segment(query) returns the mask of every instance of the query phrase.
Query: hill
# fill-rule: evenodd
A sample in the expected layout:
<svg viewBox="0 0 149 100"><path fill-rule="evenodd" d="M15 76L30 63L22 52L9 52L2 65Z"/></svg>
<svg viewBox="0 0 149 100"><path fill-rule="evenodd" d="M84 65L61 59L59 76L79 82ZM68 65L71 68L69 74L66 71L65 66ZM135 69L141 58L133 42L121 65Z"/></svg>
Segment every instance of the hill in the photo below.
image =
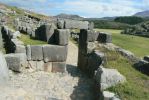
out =
<svg viewBox="0 0 149 100"><path fill-rule="evenodd" d="M143 17L149 17L149 10L144 11L140 12L139 12L135 14L134 15L134 16Z"/></svg>
<svg viewBox="0 0 149 100"><path fill-rule="evenodd" d="M57 18L68 19L79 20L83 20L85 18L78 16L80 15L75 15L60 13L62 14L60 14L56 16L53 16Z"/></svg>

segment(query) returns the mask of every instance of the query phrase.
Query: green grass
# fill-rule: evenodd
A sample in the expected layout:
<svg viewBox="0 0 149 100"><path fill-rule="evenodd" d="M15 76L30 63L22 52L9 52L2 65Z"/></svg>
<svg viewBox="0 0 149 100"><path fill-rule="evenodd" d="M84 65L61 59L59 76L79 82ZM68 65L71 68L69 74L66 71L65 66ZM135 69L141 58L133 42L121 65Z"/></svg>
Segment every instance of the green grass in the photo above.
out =
<svg viewBox="0 0 149 100"><path fill-rule="evenodd" d="M132 67L132 63L127 60L127 59L123 57L118 53L114 51L110 51L102 48L99 48L100 50L106 54L107 62L104 66L107 68L113 68L118 70L121 74L125 76L127 80L128 81L123 84L120 84L116 86L109 88L108 90L115 93L123 100L149 100L149 77L141 73L134 68Z"/></svg>
<svg viewBox="0 0 149 100"><path fill-rule="evenodd" d="M46 44L48 43L43 41L32 39L31 39L29 35L23 34L21 34L21 38L18 39L20 40L26 45L41 45Z"/></svg>
<svg viewBox="0 0 149 100"><path fill-rule="evenodd" d="M112 42L118 46L119 46L134 53L136 56L140 57L144 57L145 55L149 55L149 38L142 37L130 35L120 34L121 32L121 30L107 29L95 29L103 32L107 32L112 33L112 37L113 41Z"/></svg>

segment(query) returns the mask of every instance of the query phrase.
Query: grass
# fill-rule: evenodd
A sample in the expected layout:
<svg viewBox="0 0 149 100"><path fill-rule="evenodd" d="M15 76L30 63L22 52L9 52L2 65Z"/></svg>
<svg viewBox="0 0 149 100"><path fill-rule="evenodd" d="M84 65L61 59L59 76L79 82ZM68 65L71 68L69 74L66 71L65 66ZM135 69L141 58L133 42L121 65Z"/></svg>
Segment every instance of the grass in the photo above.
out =
<svg viewBox="0 0 149 100"><path fill-rule="evenodd" d="M47 42L34 39L31 39L29 35L23 34L21 34L21 38L18 39L20 40L26 45L40 45L47 44Z"/></svg>
<svg viewBox="0 0 149 100"><path fill-rule="evenodd" d="M140 57L144 57L145 55L149 55L149 45L148 47L149 43L149 38L142 37L130 35L120 34L121 32L121 30L107 29L95 29L103 32L105 32L112 33L112 37L113 41L112 42L117 45L123 48L132 52L137 56Z"/></svg>
<svg viewBox="0 0 149 100"><path fill-rule="evenodd" d="M134 68L132 67L132 63L127 60L127 59L123 57L118 53L114 51L110 51L102 48L99 49L106 54L107 61L105 62L107 62L104 66L107 68L112 68L117 69L120 73L126 77L127 81L126 83L117 85L117 86L112 87L108 89L110 91L115 93L123 100L149 100L149 77L141 73Z"/></svg>

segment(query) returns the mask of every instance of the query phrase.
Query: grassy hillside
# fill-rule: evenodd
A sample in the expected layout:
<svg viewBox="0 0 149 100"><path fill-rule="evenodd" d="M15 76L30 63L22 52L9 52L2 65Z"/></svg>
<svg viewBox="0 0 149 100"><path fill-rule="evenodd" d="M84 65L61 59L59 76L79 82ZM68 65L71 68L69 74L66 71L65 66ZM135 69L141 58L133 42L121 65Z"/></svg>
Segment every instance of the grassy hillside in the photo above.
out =
<svg viewBox="0 0 149 100"><path fill-rule="evenodd" d="M132 67L132 63L128 60L120 55L120 54L114 51L110 51L104 48L99 47L99 49L105 53L106 53L107 61L107 63L105 65L106 68L112 68L117 69L120 73L126 77L127 81L126 83L117 85L117 86L112 87L108 89L108 90L113 92L117 94L122 100L149 100L149 86L148 88L149 82L149 77L141 73Z"/></svg>
<svg viewBox="0 0 149 100"><path fill-rule="evenodd" d="M131 27L131 25L126 24L112 21L106 20L91 20L94 22L95 26L95 28L106 29L125 29Z"/></svg>
<svg viewBox="0 0 149 100"><path fill-rule="evenodd" d="M112 33L113 43L121 47L134 53L136 56L141 57L146 56L144 55L149 55L149 45L148 47L149 43L149 38L142 37L129 35L121 34L120 35L121 31L121 30L105 29L96 29L103 32L107 32Z"/></svg>

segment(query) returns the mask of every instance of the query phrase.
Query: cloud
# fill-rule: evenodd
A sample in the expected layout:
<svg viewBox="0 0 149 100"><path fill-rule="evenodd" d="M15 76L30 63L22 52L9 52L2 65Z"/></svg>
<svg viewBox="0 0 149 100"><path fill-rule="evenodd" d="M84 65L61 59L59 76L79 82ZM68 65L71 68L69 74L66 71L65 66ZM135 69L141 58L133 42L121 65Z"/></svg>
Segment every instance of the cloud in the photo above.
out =
<svg viewBox="0 0 149 100"><path fill-rule="evenodd" d="M149 0L0 0L0 1L8 4L13 5L27 9L30 9L39 13L43 13L49 15L53 14L54 15L60 13L76 14L87 17L97 17L114 16L123 16L132 15L137 12L142 11L140 10L148 8L149 4Z"/></svg>

